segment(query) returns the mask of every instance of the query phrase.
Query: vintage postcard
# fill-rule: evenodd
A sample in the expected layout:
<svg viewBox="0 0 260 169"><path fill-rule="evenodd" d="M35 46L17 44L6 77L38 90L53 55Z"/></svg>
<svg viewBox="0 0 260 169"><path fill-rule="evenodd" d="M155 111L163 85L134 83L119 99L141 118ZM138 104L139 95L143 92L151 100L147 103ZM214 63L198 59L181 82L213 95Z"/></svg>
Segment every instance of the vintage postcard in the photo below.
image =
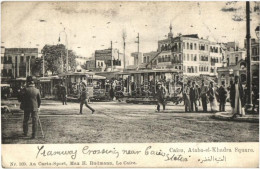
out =
<svg viewBox="0 0 260 169"><path fill-rule="evenodd" d="M165 2L157 1L106 1L102 2L86 1L61 2L55 1L39 2L5 1L1 3L1 133L2 143L1 158L2 168L49 168L54 167L69 168L113 168L168 167L203 168L208 167L259 168L259 45L260 5L259 1L172 1Z"/></svg>

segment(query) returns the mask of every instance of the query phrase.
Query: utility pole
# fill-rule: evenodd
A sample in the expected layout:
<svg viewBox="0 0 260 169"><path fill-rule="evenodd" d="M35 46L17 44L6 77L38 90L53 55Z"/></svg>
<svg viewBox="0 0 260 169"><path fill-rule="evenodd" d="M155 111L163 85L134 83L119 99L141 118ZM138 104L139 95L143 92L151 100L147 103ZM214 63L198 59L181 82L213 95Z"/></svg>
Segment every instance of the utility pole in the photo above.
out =
<svg viewBox="0 0 260 169"><path fill-rule="evenodd" d="M111 63L111 71L113 71L113 51L112 40L111 42L111 60L112 58Z"/></svg>
<svg viewBox="0 0 260 169"><path fill-rule="evenodd" d="M139 34L138 32L137 41L136 42L138 46L136 47L138 47L137 52L137 63L136 63L138 66L139 62L139 51L140 53L139 48L140 40L139 42L140 36L139 38Z"/></svg>
<svg viewBox="0 0 260 169"><path fill-rule="evenodd" d="M139 42L140 37L139 36L139 32L137 37L138 49L138 56L139 54L139 48L140 40Z"/></svg>
<svg viewBox="0 0 260 169"><path fill-rule="evenodd" d="M251 87L252 82L251 67L251 43L250 26L250 2L248 1L246 1L246 28L247 34L246 32L247 46L247 100L246 111L249 112L251 110L252 106L252 85Z"/></svg>
<svg viewBox="0 0 260 169"><path fill-rule="evenodd" d="M124 51L123 58L123 65L124 67L123 68L125 69L125 47L126 45L125 40L127 36L125 30L123 30L123 36L122 34L123 40L123 47Z"/></svg>

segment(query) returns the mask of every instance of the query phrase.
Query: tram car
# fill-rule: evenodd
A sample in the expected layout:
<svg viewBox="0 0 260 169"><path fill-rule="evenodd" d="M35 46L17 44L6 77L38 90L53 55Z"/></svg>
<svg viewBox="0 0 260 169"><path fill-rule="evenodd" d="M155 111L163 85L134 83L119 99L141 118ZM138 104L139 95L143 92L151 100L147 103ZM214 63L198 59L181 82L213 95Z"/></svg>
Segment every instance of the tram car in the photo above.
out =
<svg viewBox="0 0 260 169"><path fill-rule="evenodd" d="M127 71L118 73L117 76L123 79L122 86L120 91L122 92L124 98L127 103L134 103L153 104L157 103L156 95L158 88L158 83L162 83L166 91L166 100L178 104L182 101L183 75L182 71L175 69L148 69L144 70Z"/></svg>
<svg viewBox="0 0 260 169"><path fill-rule="evenodd" d="M81 86L80 84L82 81L86 81L87 83L88 94L91 101L100 100L102 100L107 98L107 96L105 90L105 82L106 78L102 76L96 75L92 72L74 72L72 73L68 73L60 75L61 79L62 78L65 85L67 87L68 99L78 99L80 96L81 90Z"/></svg>

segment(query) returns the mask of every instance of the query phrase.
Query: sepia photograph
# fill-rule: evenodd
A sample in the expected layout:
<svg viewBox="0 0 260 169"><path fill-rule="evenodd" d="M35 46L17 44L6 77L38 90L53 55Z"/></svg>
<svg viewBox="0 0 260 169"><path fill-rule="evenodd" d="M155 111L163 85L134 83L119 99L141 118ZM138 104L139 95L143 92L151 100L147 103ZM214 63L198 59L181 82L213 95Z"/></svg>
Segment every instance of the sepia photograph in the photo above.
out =
<svg viewBox="0 0 260 169"><path fill-rule="evenodd" d="M184 142L259 142L259 2L201 2L197 1L187 2L174 2L2 2L1 39L1 100L2 144L75 143L161 143Z"/></svg>
<svg viewBox="0 0 260 169"><path fill-rule="evenodd" d="M1 139L3 148L2 155L9 158L8 146L14 148L18 144L22 147L33 146L34 152L28 150L35 158L59 155L69 155L74 160L78 152L89 155L97 153L118 157L122 154L131 154L158 155L168 159L164 161L188 161L196 157L196 162L202 163L211 162L210 167L222 162L222 167L227 165L228 159L225 155L217 158L213 156L197 159L198 155L185 157L177 154L216 152L229 153L234 152L244 156L258 154L259 130L259 49L260 1L171 1L167 2L153 1L114 1L97 2L91 1L57 2L53 1L33 2L12 1L1 3ZM171 154L165 154L162 148L155 151L153 146L147 145L145 151L117 150L118 147L93 152L87 145L99 146L122 145L128 147L134 143L138 148L143 144L159 143L162 147L171 144L186 144L181 148L167 148ZM90 167L115 166L146 167L151 165L138 162L110 162L90 161ZM76 148L71 144L86 144L80 150L72 151L47 150L47 144L52 146L72 145L71 149ZM75 161L70 163L37 163L41 167L63 167L76 165ZM28 167L29 163L6 162L3 157L4 167ZM198 148L198 143L221 145L225 143L230 146L211 147L203 149ZM259 167L259 160L249 163ZM161 167L175 167L172 163ZM239 165L236 161L229 166ZM88 163L80 162L79 167ZM238 162L242 159L234 156ZM36 167L33 162L30 167Z"/></svg>

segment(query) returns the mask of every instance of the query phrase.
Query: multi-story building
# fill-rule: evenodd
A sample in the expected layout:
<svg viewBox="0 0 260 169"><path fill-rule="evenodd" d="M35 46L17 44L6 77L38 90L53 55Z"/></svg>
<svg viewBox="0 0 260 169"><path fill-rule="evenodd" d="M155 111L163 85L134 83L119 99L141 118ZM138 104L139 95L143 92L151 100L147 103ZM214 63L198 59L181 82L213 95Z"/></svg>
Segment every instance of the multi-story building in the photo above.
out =
<svg viewBox="0 0 260 169"><path fill-rule="evenodd" d="M244 60L246 57L246 53L245 49L243 49L239 48L239 44L236 42L227 42L229 43L224 43L222 44L225 51L224 54L224 58L225 58L223 62L223 66L226 67L234 65L237 65L240 60Z"/></svg>
<svg viewBox="0 0 260 169"><path fill-rule="evenodd" d="M106 71L114 71L123 69L123 63L121 63L122 57L123 57L121 52L120 54L118 49L113 49L112 51L110 47L109 49L100 50L96 50L93 57L89 58L86 62L87 71L88 70L101 72Z"/></svg>
<svg viewBox="0 0 260 169"><path fill-rule="evenodd" d="M251 53L252 55L252 61L259 61L259 40L253 39L252 39L252 41L251 45L252 49Z"/></svg>
<svg viewBox="0 0 260 169"><path fill-rule="evenodd" d="M34 65L35 61L35 60L38 56L38 48L7 48L1 47L1 76L3 80L6 79L21 77L25 77L28 75L34 75L34 72L32 72L32 66Z"/></svg>
<svg viewBox="0 0 260 169"><path fill-rule="evenodd" d="M163 69L172 68L183 70L184 75L193 76L203 75L207 75L216 76L217 74L217 67L222 67L222 62L224 58L223 51L220 44L212 42L206 39L199 38L197 34L185 35L179 35L175 37L173 36L172 27L170 24L170 31L167 38L162 40L158 40L158 47L156 55L153 59L150 60L152 68L159 68ZM141 63L147 62L147 57L146 60L143 54L143 62Z"/></svg>

